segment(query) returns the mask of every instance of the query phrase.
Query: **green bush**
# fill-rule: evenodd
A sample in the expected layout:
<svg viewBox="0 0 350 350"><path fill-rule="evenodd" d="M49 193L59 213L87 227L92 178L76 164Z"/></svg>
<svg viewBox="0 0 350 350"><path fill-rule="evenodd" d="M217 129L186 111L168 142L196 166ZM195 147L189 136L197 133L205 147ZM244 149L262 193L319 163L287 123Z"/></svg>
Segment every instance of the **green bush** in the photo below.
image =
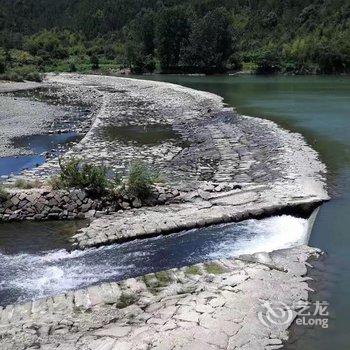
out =
<svg viewBox="0 0 350 350"><path fill-rule="evenodd" d="M127 187L129 194L141 199L144 199L150 196L152 192L152 187L157 179L158 175L151 171L147 165L140 161L138 161L131 164L127 180Z"/></svg>
<svg viewBox="0 0 350 350"><path fill-rule="evenodd" d="M90 62L92 66L92 68L91 66L92 70L96 70L99 69L99 60L98 56L94 54L94 56L93 54L90 58Z"/></svg>
<svg viewBox="0 0 350 350"><path fill-rule="evenodd" d="M13 69L7 71L3 74L0 77L0 79L5 80L16 81L20 82L25 80L32 81L41 82L42 80L42 76L37 70L35 66L24 66L22 67L17 67Z"/></svg>
<svg viewBox="0 0 350 350"><path fill-rule="evenodd" d="M98 197L105 196L109 197L110 199L117 198L124 193L141 199L145 199L151 195L152 191L152 187L159 178L159 176L149 169L149 167L142 162L138 161L131 164L126 180L123 182L119 174L115 174L113 179L108 177L109 173L108 168L104 166L97 166L83 163L80 159L73 158L65 162L60 159L59 163L61 171L59 175L52 177L48 182L53 189L72 188L78 188L86 190L92 196Z"/></svg>
<svg viewBox="0 0 350 350"><path fill-rule="evenodd" d="M73 158L68 161L64 163L60 160L59 161L60 169L61 167L60 179L59 179L63 187L72 188L78 188L86 190L90 194L94 196L100 196L106 193L109 186L109 181L107 175L108 169L104 166L97 166L90 164L86 164L78 159Z"/></svg>
<svg viewBox="0 0 350 350"><path fill-rule="evenodd" d="M0 184L0 201L3 201L8 199L9 195L7 191L5 190L4 186Z"/></svg>

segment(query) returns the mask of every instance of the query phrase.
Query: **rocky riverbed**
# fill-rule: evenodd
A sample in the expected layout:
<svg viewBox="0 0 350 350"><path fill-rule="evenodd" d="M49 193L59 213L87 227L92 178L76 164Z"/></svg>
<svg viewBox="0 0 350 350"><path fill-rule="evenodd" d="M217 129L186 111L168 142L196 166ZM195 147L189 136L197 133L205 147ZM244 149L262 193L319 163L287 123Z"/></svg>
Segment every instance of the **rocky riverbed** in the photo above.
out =
<svg viewBox="0 0 350 350"><path fill-rule="evenodd" d="M70 149L63 157L78 157L90 162L104 164L123 175L132 160L142 159L162 174L169 189L158 189L157 202L151 206L126 204L112 212L88 210L92 223L73 237L72 241L80 248L85 248L227 222L291 211L310 211L328 198L325 183L325 167L300 135L283 130L272 122L238 115L235 110L225 107L219 96L170 84L112 77L61 74L48 76L44 84L54 89L56 97L63 101L68 97L76 103L91 103L91 127L81 142ZM106 284L26 304L6 307L1 313L2 348L7 349L193 349L272 349L281 347L290 323L279 327L267 327L258 320L257 316L262 307L261 301L280 301L295 311L299 302L307 300L306 265L307 259L320 253L305 246L268 254L265 253L175 270L116 283ZM59 171L57 161L53 160L41 166L9 179L6 184L12 185L18 178L43 181ZM33 219L34 215L16 207L18 203L5 209L21 212L21 219ZM138 137L120 137L124 130L132 130ZM153 142L147 141L147 129L154 133ZM17 199L19 191L11 196Z"/></svg>
<svg viewBox="0 0 350 350"><path fill-rule="evenodd" d="M274 123L256 118L251 118L238 115L233 109L225 108L221 97L171 84L112 77L61 74L48 76L45 85L49 86L56 99L62 101L68 100L73 104L90 104L92 125L83 139L66 153L64 157L78 157L90 162L104 164L124 175L131 161L138 159L145 161L160 173L167 185L172 188L173 197L160 193L159 202L170 204L164 207L137 210L131 213L124 211L111 218L109 215L94 222L90 228L76 236L76 243L81 247L103 244L117 241L131 235L161 233L229 221L238 221L245 218L269 214L287 207L311 206L328 199L324 183L325 167L318 159L316 154L299 135L282 130ZM47 179L58 171L57 159L31 170L25 171L21 177L26 180ZM125 128L133 128L130 135L135 134L135 139L125 137ZM158 130L152 137L153 142L145 142L145 135ZM122 210L134 207L126 201ZM15 183L18 177L8 179L8 184ZM174 215L175 220L170 223L165 219ZM120 226L120 220L132 229ZM154 216L160 218L154 223ZM109 225L108 233L104 228ZM27 217L21 213L20 218Z"/></svg>

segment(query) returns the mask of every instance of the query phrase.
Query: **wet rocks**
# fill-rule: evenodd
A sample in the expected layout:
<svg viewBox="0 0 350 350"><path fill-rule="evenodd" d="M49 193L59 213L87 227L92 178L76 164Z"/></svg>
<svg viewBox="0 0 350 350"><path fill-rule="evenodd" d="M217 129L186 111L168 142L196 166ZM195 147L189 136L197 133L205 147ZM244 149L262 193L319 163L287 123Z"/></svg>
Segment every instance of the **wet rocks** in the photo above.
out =
<svg viewBox="0 0 350 350"><path fill-rule="evenodd" d="M311 257L317 258L321 252L315 249L303 246L279 251L263 255L245 256L240 259L224 259L182 268L165 271L119 282L106 283L48 298L16 305L9 305L0 310L0 348L6 350L29 349L33 348L85 350L96 349L210 349L254 349L279 348L288 335L287 330L291 322L268 326L259 321L258 313L266 313L263 304L277 300L293 311L297 309L301 302L306 302L309 288L304 277L307 261ZM267 258L269 266L265 265Z"/></svg>

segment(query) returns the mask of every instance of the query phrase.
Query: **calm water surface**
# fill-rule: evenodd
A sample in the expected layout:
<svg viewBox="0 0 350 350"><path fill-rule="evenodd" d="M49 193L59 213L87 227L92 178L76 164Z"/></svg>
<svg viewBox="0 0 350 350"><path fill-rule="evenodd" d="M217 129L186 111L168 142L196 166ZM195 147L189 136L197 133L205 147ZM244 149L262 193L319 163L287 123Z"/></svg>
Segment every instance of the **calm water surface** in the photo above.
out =
<svg viewBox="0 0 350 350"><path fill-rule="evenodd" d="M20 148L24 148L29 150L34 154L28 155L20 155L16 156L0 157L0 176L4 175L17 174L26 169L34 168L45 163L46 159L44 155L45 152L52 151L51 155L57 155L61 153L63 147L65 149L75 142L77 142L83 137L73 132L66 133L35 135L26 136L13 139L13 142Z"/></svg>
<svg viewBox="0 0 350 350"><path fill-rule="evenodd" d="M350 321L350 256L349 252L350 242L350 117L350 77L266 77L244 76L192 77L163 75L150 77L150 79L168 81L197 89L209 91L223 96L228 104L236 107L239 113L271 119L288 129L302 133L310 144L319 152L329 171L329 184L332 200L321 208L309 244L325 250L328 254L318 293L311 297L315 300L327 300L330 304L331 321L329 329L320 329L302 330L306 333L296 342L287 346L291 349L349 349L350 339L349 327Z"/></svg>

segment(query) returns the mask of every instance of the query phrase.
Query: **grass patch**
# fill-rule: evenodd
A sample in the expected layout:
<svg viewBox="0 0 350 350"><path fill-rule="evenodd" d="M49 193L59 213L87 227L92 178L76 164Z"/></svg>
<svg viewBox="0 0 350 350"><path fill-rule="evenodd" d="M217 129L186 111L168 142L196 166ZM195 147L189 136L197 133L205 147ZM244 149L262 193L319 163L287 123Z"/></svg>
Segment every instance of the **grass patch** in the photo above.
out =
<svg viewBox="0 0 350 350"><path fill-rule="evenodd" d="M219 275L224 273L228 271L227 270L221 266L213 262L212 263L208 263L203 266L205 266L205 270L210 274Z"/></svg>
<svg viewBox="0 0 350 350"><path fill-rule="evenodd" d="M122 293L117 304L116 305L117 308L122 309L134 304L138 299L136 296L128 293Z"/></svg>
<svg viewBox="0 0 350 350"><path fill-rule="evenodd" d="M249 71L253 73L258 69L258 65L256 63L252 62L243 62L242 65L242 70L245 71Z"/></svg>
<svg viewBox="0 0 350 350"><path fill-rule="evenodd" d="M156 272L155 275L158 281L158 286L161 287L165 287L169 285L172 281L169 275L166 271L162 271L160 272Z"/></svg>
<svg viewBox="0 0 350 350"><path fill-rule="evenodd" d="M157 287L158 283L157 279L153 276L155 275L145 275L144 277L143 275L143 280L147 287L147 288L151 289L155 289L153 288Z"/></svg>
<svg viewBox="0 0 350 350"><path fill-rule="evenodd" d="M185 272L186 275L202 275L202 273L199 267L197 266L191 266L187 268Z"/></svg>
<svg viewBox="0 0 350 350"><path fill-rule="evenodd" d="M15 181L14 186L15 188L24 189L28 189L39 188L43 185L42 184L39 180L32 181L21 179L19 179Z"/></svg>
<svg viewBox="0 0 350 350"><path fill-rule="evenodd" d="M42 74L38 72L35 66L25 66L21 67L18 67L11 69L8 70L4 73L0 75L0 80L5 80L21 82L26 81L30 81L41 82L43 78Z"/></svg>
<svg viewBox="0 0 350 350"><path fill-rule="evenodd" d="M62 184L61 177L58 175L54 175L56 176L53 176L47 180L48 185L54 190L64 189L65 188L63 182Z"/></svg>
<svg viewBox="0 0 350 350"><path fill-rule="evenodd" d="M106 167L102 165L85 164L82 160L76 158L72 158L66 161L59 160L60 169L61 171L59 175L50 178L47 183L55 190L62 189L77 188L85 190L88 194L94 197L104 197L113 200L119 199L123 194L129 196L138 198L142 200L146 199L152 195L152 189L156 181L159 177L153 172L142 162L136 162L131 165L127 177L123 180L119 174L114 174Z"/></svg>
<svg viewBox="0 0 350 350"><path fill-rule="evenodd" d="M107 173L108 169L104 166L82 163L81 159L72 158L64 163L60 158L59 163L61 171L58 179L53 180L56 181L56 186L64 187L69 188L78 188L86 190L90 195L95 196L101 196L105 194L110 183L107 177Z"/></svg>

